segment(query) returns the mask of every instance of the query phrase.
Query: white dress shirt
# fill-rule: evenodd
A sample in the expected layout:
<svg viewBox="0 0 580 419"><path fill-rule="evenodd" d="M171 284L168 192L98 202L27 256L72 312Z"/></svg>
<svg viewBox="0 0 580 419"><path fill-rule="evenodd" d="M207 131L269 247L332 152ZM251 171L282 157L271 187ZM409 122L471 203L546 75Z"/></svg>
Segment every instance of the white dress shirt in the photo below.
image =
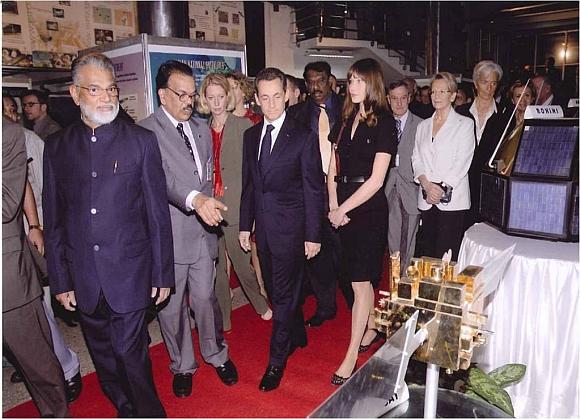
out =
<svg viewBox="0 0 580 419"><path fill-rule="evenodd" d="M268 125L273 125L274 129L271 132L272 141L271 142L271 152L273 148L286 116L285 110L280 117L274 121L268 121L264 116L264 120L263 127L261 133L260 141L257 158L259 159L263 139L266 133L266 129Z"/></svg>
<svg viewBox="0 0 580 419"><path fill-rule="evenodd" d="M177 127L180 122L183 125L184 131L188 138L192 148L199 178L200 178L200 182L203 182L202 178L204 169L202 165L191 128L188 121L181 122L177 120L161 105L161 107L177 131ZM194 199L200 192L196 190L192 190L186 198L185 202L185 206L191 210L194 210L193 201Z"/></svg>
<svg viewBox="0 0 580 419"><path fill-rule="evenodd" d="M480 141L487 122L489 118L494 114L492 113L497 113L497 108L495 100L491 102L494 104L485 116L483 123L480 126L477 110L476 104L476 100L474 100L469 110L472 115L474 116L476 132L476 140L478 145Z"/></svg>

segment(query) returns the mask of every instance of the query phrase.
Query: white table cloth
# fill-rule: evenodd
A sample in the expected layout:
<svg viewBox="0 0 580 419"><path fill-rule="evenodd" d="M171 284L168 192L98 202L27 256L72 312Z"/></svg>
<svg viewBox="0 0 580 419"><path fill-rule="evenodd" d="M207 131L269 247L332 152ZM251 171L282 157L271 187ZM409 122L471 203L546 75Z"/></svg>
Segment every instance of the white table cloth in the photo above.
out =
<svg viewBox="0 0 580 419"><path fill-rule="evenodd" d="M580 277L579 244L547 241L510 236L482 222L471 227L464 236L458 260L459 270L468 265L481 265L498 253L515 243L514 255L496 292L489 297L485 310L489 320L484 328L493 332L486 345L476 350L473 360L486 372L508 363L522 363L528 367L523 381L506 389L512 398L516 417L580 417Z"/></svg>

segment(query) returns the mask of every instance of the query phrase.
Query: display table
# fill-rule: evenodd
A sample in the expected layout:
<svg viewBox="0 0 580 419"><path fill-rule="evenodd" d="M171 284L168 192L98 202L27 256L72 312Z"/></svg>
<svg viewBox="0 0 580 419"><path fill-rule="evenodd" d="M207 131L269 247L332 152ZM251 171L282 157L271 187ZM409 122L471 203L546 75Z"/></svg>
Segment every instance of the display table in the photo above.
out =
<svg viewBox="0 0 580 419"><path fill-rule="evenodd" d="M515 243L514 255L496 292L489 297L484 311L489 317L485 328L493 332L486 345L476 350L473 360L486 372L508 363L521 363L527 366L526 375L520 383L506 389L512 398L516 417L580 417L580 277L579 244L547 241L509 236L487 224L481 223L471 227L464 236L458 260L459 270L468 265L481 265L500 252Z"/></svg>

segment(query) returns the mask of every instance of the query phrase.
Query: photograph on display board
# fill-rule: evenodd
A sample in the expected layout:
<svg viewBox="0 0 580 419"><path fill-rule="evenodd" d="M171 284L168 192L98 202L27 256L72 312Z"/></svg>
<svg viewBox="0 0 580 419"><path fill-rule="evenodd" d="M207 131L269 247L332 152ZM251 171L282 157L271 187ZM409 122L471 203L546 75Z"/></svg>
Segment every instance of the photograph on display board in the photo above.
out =
<svg viewBox="0 0 580 419"><path fill-rule="evenodd" d="M95 44L98 45L104 45L102 44L113 42L113 31L104 29L96 29L94 30L95 38Z"/></svg>
<svg viewBox="0 0 580 419"><path fill-rule="evenodd" d="M94 23L110 25L113 23L112 18L112 12L110 8L98 7L93 7L93 19Z"/></svg>
<svg viewBox="0 0 580 419"><path fill-rule="evenodd" d="M115 25L120 26L132 27L133 25L133 13L129 11L123 10L115 10Z"/></svg>
<svg viewBox="0 0 580 419"><path fill-rule="evenodd" d="M18 9L18 2L14 1L2 1L2 13L4 13L19 14Z"/></svg>

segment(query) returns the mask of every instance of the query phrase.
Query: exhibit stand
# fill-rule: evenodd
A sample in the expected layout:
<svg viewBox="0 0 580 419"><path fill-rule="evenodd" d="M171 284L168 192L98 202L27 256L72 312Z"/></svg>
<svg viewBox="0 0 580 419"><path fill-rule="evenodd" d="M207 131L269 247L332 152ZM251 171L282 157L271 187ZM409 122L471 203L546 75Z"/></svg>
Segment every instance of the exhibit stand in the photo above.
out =
<svg viewBox="0 0 580 419"><path fill-rule="evenodd" d="M513 257L506 269L497 291L486 302L484 312L488 317L486 328L493 332L486 345L476 349L474 359L484 371L489 371L508 363L521 363L527 366L525 377L515 386L506 389L511 396L516 417L580 417L580 336L577 329L580 324L580 268L578 243L558 242L510 236L485 223L480 223L471 227L464 236L458 260L459 269L472 265L482 265L505 249L515 244Z"/></svg>

